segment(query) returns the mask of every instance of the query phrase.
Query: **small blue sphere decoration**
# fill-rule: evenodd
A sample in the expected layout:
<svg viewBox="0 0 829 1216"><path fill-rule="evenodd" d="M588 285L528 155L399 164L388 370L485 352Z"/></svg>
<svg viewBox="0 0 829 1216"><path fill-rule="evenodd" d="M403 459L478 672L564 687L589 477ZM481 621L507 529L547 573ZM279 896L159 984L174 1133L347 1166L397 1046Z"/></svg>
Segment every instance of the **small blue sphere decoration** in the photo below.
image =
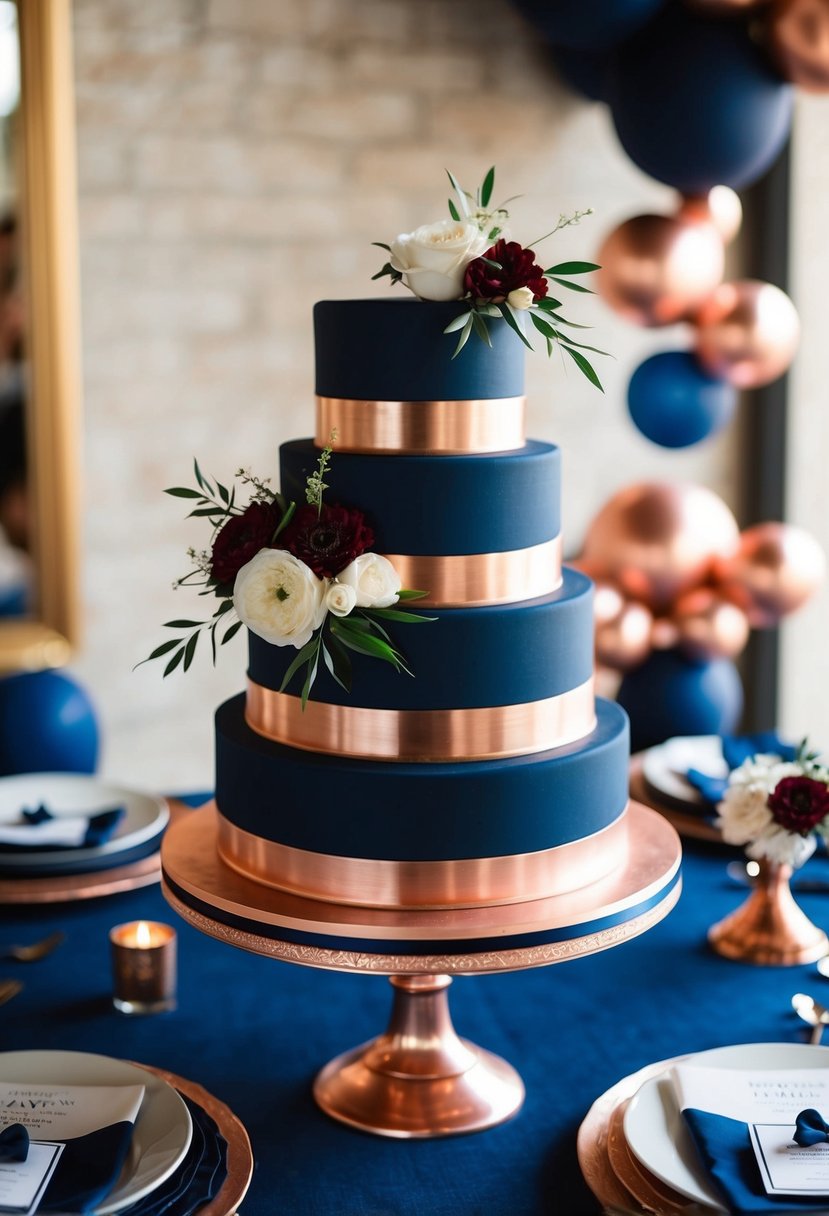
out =
<svg viewBox="0 0 829 1216"><path fill-rule="evenodd" d="M618 44L651 19L667 0L515 0L516 8L534 24L549 41L563 46L588 50L601 50Z"/></svg>
<svg viewBox="0 0 829 1216"><path fill-rule="evenodd" d="M737 403L737 390L725 381L712 376L701 367L692 352L668 351L659 353L645 360L633 373L628 388L628 409L634 424L643 435L654 443L667 448L683 448L695 444L719 431L732 417Z"/></svg>
<svg viewBox="0 0 829 1216"><path fill-rule="evenodd" d="M631 747L634 752L659 744L674 736L732 734L737 726L743 709L743 689L737 669L729 659L716 659L700 663L692 661L675 650L656 651L639 667L626 674L620 686L617 699L629 715L631 723Z"/></svg>
<svg viewBox="0 0 829 1216"><path fill-rule="evenodd" d="M774 73L742 20L717 21L698 16L679 3L668 7L647 27L619 48L607 77L607 97L618 136L630 159L645 173L689 195L702 195L718 184L740 189L756 181L773 163L787 139L792 121L793 89Z"/></svg>
<svg viewBox="0 0 829 1216"><path fill-rule="evenodd" d="M0 679L0 776L44 771L94 773L97 765L99 746L99 732L95 711L87 694L80 685L65 673L47 670L16 674Z"/></svg>

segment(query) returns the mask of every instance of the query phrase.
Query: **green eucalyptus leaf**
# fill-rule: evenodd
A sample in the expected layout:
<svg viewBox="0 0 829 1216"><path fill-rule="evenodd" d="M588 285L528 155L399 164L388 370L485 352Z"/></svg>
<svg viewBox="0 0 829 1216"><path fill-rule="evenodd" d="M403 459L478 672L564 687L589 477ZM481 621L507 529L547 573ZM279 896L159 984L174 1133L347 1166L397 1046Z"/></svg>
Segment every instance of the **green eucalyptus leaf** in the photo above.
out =
<svg viewBox="0 0 829 1216"><path fill-rule="evenodd" d="M330 636L322 645L322 652L324 663L334 679L348 694L351 690L351 661L345 648L339 643L335 637Z"/></svg>
<svg viewBox="0 0 829 1216"><path fill-rule="evenodd" d="M586 294L595 294L592 290L580 284L554 276L552 276L552 281L573 291Z"/></svg>
<svg viewBox="0 0 829 1216"><path fill-rule="evenodd" d="M491 198L494 184L495 172L495 166L490 168L485 177L481 189L481 203L483 207L487 207Z"/></svg>
<svg viewBox="0 0 829 1216"><path fill-rule="evenodd" d="M530 315L531 321L535 328L549 339L555 337L557 332L548 322L544 320L531 310Z"/></svg>
<svg viewBox="0 0 829 1216"><path fill-rule="evenodd" d="M432 616L432 617L408 611L403 611L391 608L373 608L368 610L372 616L378 616L382 619L396 621L403 623L432 622L439 618Z"/></svg>
<svg viewBox="0 0 829 1216"><path fill-rule="evenodd" d="M164 490L166 494L177 497L199 499L203 498L201 491L187 487L172 487Z"/></svg>
<svg viewBox="0 0 829 1216"><path fill-rule="evenodd" d="M297 505L295 501L291 501L287 506L272 536L272 541L276 539L279 535L286 527L295 513Z"/></svg>
<svg viewBox="0 0 829 1216"><path fill-rule="evenodd" d="M204 622L195 621L186 619L177 619L163 623L164 627L178 629L182 629L199 628Z"/></svg>
<svg viewBox="0 0 829 1216"><path fill-rule="evenodd" d="M186 672L189 668L193 660L198 642L200 634L197 632L192 634L187 643L185 649L184 654L183 671Z"/></svg>
<svg viewBox="0 0 829 1216"><path fill-rule="evenodd" d="M499 306L501 314L506 322L514 331L525 345L531 350L534 349L526 337L509 304L505 302Z"/></svg>
<svg viewBox="0 0 829 1216"><path fill-rule="evenodd" d="M451 198L447 200L448 204L448 209L451 217L455 222L460 222L460 215L452 199Z"/></svg>
<svg viewBox="0 0 829 1216"><path fill-rule="evenodd" d="M459 340L453 353L452 358L454 359L458 355L465 345L471 335L473 324L473 313L469 312L466 322L460 334Z"/></svg>
<svg viewBox="0 0 829 1216"><path fill-rule="evenodd" d="M194 457L194 470L196 479L199 486L207 493L211 493L211 488L209 483L202 473L197 459Z"/></svg>
<svg viewBox="0 0 829 1216"><path fill-rule="evenodd" d="M297 671L308 661L316 647L318 638L314 637L301 648L291 663L286 671L280 686L279 692L284 691Z"/></svg>
<svg viewBox="0 0 829 1216"><path fill-rule="evenodd" d="M486 323L481 316L474 310L471 314L473 321L473 327L478 337L490 347L492 347L492 341Z"/></svg>
<svg viewBox="0 0 829 1216"><path fill-rule="evenodd" d="M471 312L462 313L451 321L448 324L443 331L444 334L455 332L463 327L468 321L472 314Z"/></svg>
<svg viewBox="0 0 829 1216"><path fill-rule="evenodd" d="M223 645L232 639L241 628L243 623L241 620L238 620L231 624L222 638L221 644Z"/></svg>
<svg viewBox="0 0 829 1216"><path fill-rule="evenodd" d="M397 653L387 642L371 633L356 635L340 628L340 622L332 623L331 632L344 646L356 652L384 660L399 668L400 664L400 657Z"/></svg>
<svg viewBox="0 0 829 1216"><path fill-rule="evenodd" d="M321 630L315 640L316 643L313 655L308 663L306 676L301 693L301 707L303 711L305 710L311 689L315 681L318 669L319 657L320 650L322 643Z"/></svg>
<svg viewBox="0 0 829 1216"><path fill-rule="evenodd" d="M171 639L161 644L153 650L149 656L141 662L147 662L157 658L168 652L180 644L180 639Z"/></svg>
<svg viewBox="0 0 829 1216"><path fill-rule="evenodd" d="M184 649L182 646L173 656L166 666L163 673L163 678L165 678L175 670L182 660L184 655Z"/></svg>
<svg viewBox="0 0 829 1216"><path fill-rule="evenodd" d="M586 358L577 351L566 345L563 345L559 348L563 350L571 357L578 367L589 381L602 392L604 391L598 376L592 366Z"/></svg>
<svg viewBox="0 0 829 1216"><path fill-rule="evenodd" d="M370 245L381 248L391 252L391 246L383 242L373 241Z"/></svg>
<svg viewBox="0 0 829 1216"><path fill-rule="evenodd" d="M544 271L544 275L574 275L588 273L602 269L599 265L591 262L581 261L569 261L554 266Z"/></svg>

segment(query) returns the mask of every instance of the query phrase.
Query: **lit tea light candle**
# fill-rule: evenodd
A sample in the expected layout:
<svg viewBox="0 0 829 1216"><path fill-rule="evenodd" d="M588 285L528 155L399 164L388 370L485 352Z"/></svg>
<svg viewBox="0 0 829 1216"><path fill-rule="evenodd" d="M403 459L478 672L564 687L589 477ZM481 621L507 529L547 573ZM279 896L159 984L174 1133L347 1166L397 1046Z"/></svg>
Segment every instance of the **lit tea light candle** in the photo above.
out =
<svg viewBox="0 0 829 1216"><path fill-rule="evenodd" d="M116 1009L126 1014L148 1014L174 1009L176 1005L176 933L172 927L159 922L139 921L116 926L110 930L110 939L114 989L113 1002Z"/></svg>

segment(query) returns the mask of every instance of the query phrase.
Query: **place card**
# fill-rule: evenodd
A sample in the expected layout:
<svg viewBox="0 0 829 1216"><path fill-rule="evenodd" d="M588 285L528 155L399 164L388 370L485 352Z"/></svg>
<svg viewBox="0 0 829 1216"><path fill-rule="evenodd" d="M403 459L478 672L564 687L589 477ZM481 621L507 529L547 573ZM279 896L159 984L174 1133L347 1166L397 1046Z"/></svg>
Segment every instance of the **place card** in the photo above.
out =
<svg viewBox="0 0 829 1216"><path fill-rule="evenodd" d="M144 1085L122 1086L54 1086L16 1082L0 1082L0 1118L5 1124L20 1123L26 1127L33 1141L67 1140L86 1135L119 1122L135 1122L144 1094Z"/></svg>
<svg viewBox="0 0 829 1216"><path fill-rule="evenodd" d="M27 1157L24 1162L0 1162L0 1212L16 1213L20 1216L29 1216L36 1211L47 1188L65 1146L61 1143L30 1141Z"/></svg>
<svg viewBox="0 0 829 1216"><path fill-rule="evenodd" d="M829 1194L829 1143L820 1143L803 1149L793 1142L793 1127L791 1123L779 1124L756 1123L749 1125L750 1137L766 1192L773 1196L790 1196L824 1198Z"/></svg>
<svg viewBox="0 0 829 1216"><path fill-rule="evenodd" d="M796 1116L807 1107L829 1112L829 1069L724 1069L686 1063L676 1065L671 1071L671 1077L680 1109L694 1108L751 1124L787 1123L793 1135Z"/></svg>

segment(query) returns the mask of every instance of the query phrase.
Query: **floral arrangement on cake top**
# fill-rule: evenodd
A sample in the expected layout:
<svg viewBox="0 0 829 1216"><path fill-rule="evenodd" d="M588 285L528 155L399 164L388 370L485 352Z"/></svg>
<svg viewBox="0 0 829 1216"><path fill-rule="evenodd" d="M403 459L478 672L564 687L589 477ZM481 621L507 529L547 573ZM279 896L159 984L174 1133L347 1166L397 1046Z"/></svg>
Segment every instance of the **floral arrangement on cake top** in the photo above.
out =
<svg viewBox="0 0 829 1216"><path fill-rule="evenodd" d="M503 319L529 349L533 349L525 330L526 316L545 341L549 356L554 345L567 354L593 385L602 390L602 385L585 352L607 353L574 340L566 329L588 329L563 317L562 302L550 295L550 284L588 295L592 290L574 279L601 268L592 262L571 261L544 268L537 262L534 247L551 235L593 213L591 209L560 216L553 230L523 246L511 238L506 226L510 217L507 207L514 197L491 207L495 170L492 166L474 194L463 189L451 172L446 171L458 202L448 199L450 218L420 226L412 232L398 235L391 243L373 242L390 256L373 280L388 276L394 285L402 281L419 299L433 301L461 301L467 306L444 330L445 334L460 332L453 358L459 354L473 332L490 346L489 319Z"/></svg>
<svg viewBox="0 0 829 1216"><path fill-rule="evenodd" d="M829 768L819 760L818 753L810 752L804 740L792 761L775 754L755 754L730 773L728 787L718 808L719 816L716 825L727 843L747 846L745 851L749 857L797 867L804 863L816 849L816 836L829 837Z"/></svg>
<svg viewBox="0 0 829 1216"><path fill-rule="evenodd" d="M412 674L386 631L386 623L412 624L436 620L395 606L401 601L420 599L428 592L402 589L399 576L388 558L371 551L375 534L363 513L351 507L322 501L333 448L327 445L306 482L306 503L300 507L245 470L239 469L230 488L206 478L195 460L196 487L171 487L164 492L196 503L187 517L205 517L214 529L210 548L187 551L194 568L173 586L202 586L199 594L219 601L211 617L204 621L177 619L164 623L180 635L157 646L144 662L167 656L164 677L180 666L187 672L203 632L209 634L214 664L217 656L217 631L223 629L219 644L225 645L243 625L271 644L296 648L298 652L286 671L279 691L284 691L299 671L305 671L300 696L304 708L322 662L345 692L351 689L351 652L385 661L401 671ZM237 481L250 488L250 500L244 508L236 503Z"/></svg>

